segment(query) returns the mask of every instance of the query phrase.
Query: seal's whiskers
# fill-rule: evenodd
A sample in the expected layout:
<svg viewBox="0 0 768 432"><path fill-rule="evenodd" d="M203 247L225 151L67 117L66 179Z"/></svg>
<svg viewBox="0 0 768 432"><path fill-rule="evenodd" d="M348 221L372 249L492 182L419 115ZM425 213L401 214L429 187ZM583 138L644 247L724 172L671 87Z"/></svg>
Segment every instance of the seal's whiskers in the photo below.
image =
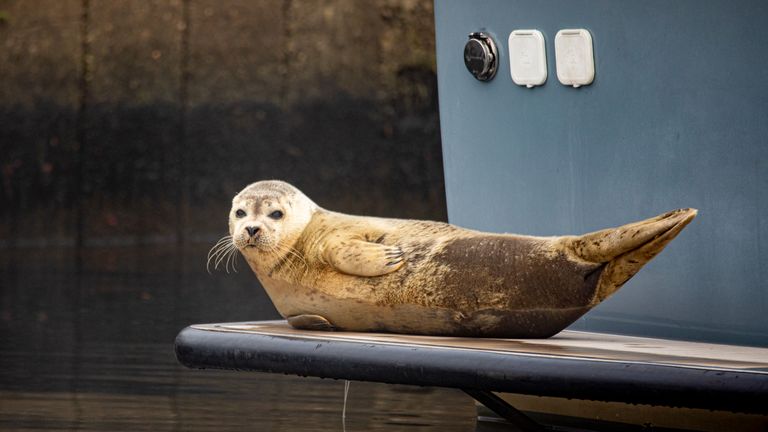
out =
<svg viewBox="0 0 768 432"><path fill-rule="evenodd" d="M235 249L235 245L231 245L219 250L221 251L218 253L218 257L215 262L214 267L216 269L218 269L218 266L222 263L229 253L230 253Z"/></svg>
<svg viewBox="0 0 768 432"><path fill-rule="evenodd" d="M206 269L210 275L210 265L213 260L214 263L214 270L216 270L222 259L226 254L231 253L233 249L236 249L232 240L232 235L227 235L218 240L210 249L207 256Z"/></svg>
<svg viewBox="0 0 768 432"><path fill-rule="evenodd" d="M218 267L217 266L224 254L230 250L232 246L228 245L221 245L214 251L210 258L210 259L214 264L214 268Z"/></svg>
<svg viewBox="0 0 768 432"><path fill-rule="evenodd" d="M238 256L238 252L237 248L233 246L233 247L228 253L228 257L225 264L225 269L229 274L229 270L230 262L232 267L233 272L237 273L236 265L236 261Z"/></svg>

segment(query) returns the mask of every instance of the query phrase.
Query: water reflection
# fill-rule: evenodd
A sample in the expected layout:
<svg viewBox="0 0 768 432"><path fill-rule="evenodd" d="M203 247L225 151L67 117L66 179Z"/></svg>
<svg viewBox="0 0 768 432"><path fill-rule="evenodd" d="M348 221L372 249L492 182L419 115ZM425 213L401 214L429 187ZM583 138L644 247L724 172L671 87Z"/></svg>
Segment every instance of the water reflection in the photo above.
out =
<svg viewBox="0 0 768 432"><path fill-rule="evenodd" d="M87 249L82 257L82 271L77 271L72 248L31 248L0 251L0 429L28 430L256 430L295 431L340 430L344 382L268 374L189 370L177 365L171 344L178 330L191 323L272 319L278 315L253 276L247 270L231 275L204 272L207 244L188 246L182 255L172 246L154 246ZM474 408L469 398L458 391L352 382L347 408L346 430L474 430Z"/></svg>

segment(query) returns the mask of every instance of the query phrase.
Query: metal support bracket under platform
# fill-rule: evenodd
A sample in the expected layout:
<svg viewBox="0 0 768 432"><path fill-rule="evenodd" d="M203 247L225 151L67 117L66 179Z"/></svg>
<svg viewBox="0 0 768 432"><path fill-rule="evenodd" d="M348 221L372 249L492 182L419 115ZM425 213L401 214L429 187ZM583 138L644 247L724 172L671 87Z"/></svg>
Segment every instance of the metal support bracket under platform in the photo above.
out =
<svg viewBox="0 0 768 432"><path fill-rule="evenodd" d="M518 429L524 432L541 432L546 430L544 427L491 392L487 391L470 389L463 390L469 395L502 418L508 421Z"/></svg>

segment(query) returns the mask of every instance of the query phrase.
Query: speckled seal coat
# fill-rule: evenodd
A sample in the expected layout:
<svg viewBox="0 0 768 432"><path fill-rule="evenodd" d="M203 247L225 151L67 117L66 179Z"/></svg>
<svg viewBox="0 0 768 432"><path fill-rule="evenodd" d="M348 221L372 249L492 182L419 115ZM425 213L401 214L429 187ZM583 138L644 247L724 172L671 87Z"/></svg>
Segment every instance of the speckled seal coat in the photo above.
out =
<svg viewBox="0 0 768 432"><path fill-rule="evenodd" d="M232 241L260 280L277 309L295 328L323 330L376 331L418 334L499 337L547 337L557 333L617 290L645 264L663 249L696 215L694 208L677 210L643 221L580 236L540 237L478 232L439 222L354 216L322 209L292 185L280 181L261 181L248 186L234 198L230 218Z"/></svg>

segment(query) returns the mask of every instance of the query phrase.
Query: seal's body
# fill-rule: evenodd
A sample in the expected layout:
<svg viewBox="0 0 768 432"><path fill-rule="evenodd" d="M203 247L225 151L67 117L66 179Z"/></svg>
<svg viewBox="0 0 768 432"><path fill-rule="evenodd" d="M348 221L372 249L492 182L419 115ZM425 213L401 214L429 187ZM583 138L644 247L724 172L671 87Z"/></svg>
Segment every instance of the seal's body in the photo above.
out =
<svg viewBox="0 0 768 432"><path fill-rule="evenodd" d="M354 216L328 211L319 207L295 188L284 182L264 181L250 185L234 198L229 228L233 243L246 259L281 314L295 327L309 329L392 332L422 334L501 337L547 337L557 333L615 291L653 257L695 217L697 211L690 209L678 210L641 222L581 236L537 237L477 232L438 222Z"/></svg>

